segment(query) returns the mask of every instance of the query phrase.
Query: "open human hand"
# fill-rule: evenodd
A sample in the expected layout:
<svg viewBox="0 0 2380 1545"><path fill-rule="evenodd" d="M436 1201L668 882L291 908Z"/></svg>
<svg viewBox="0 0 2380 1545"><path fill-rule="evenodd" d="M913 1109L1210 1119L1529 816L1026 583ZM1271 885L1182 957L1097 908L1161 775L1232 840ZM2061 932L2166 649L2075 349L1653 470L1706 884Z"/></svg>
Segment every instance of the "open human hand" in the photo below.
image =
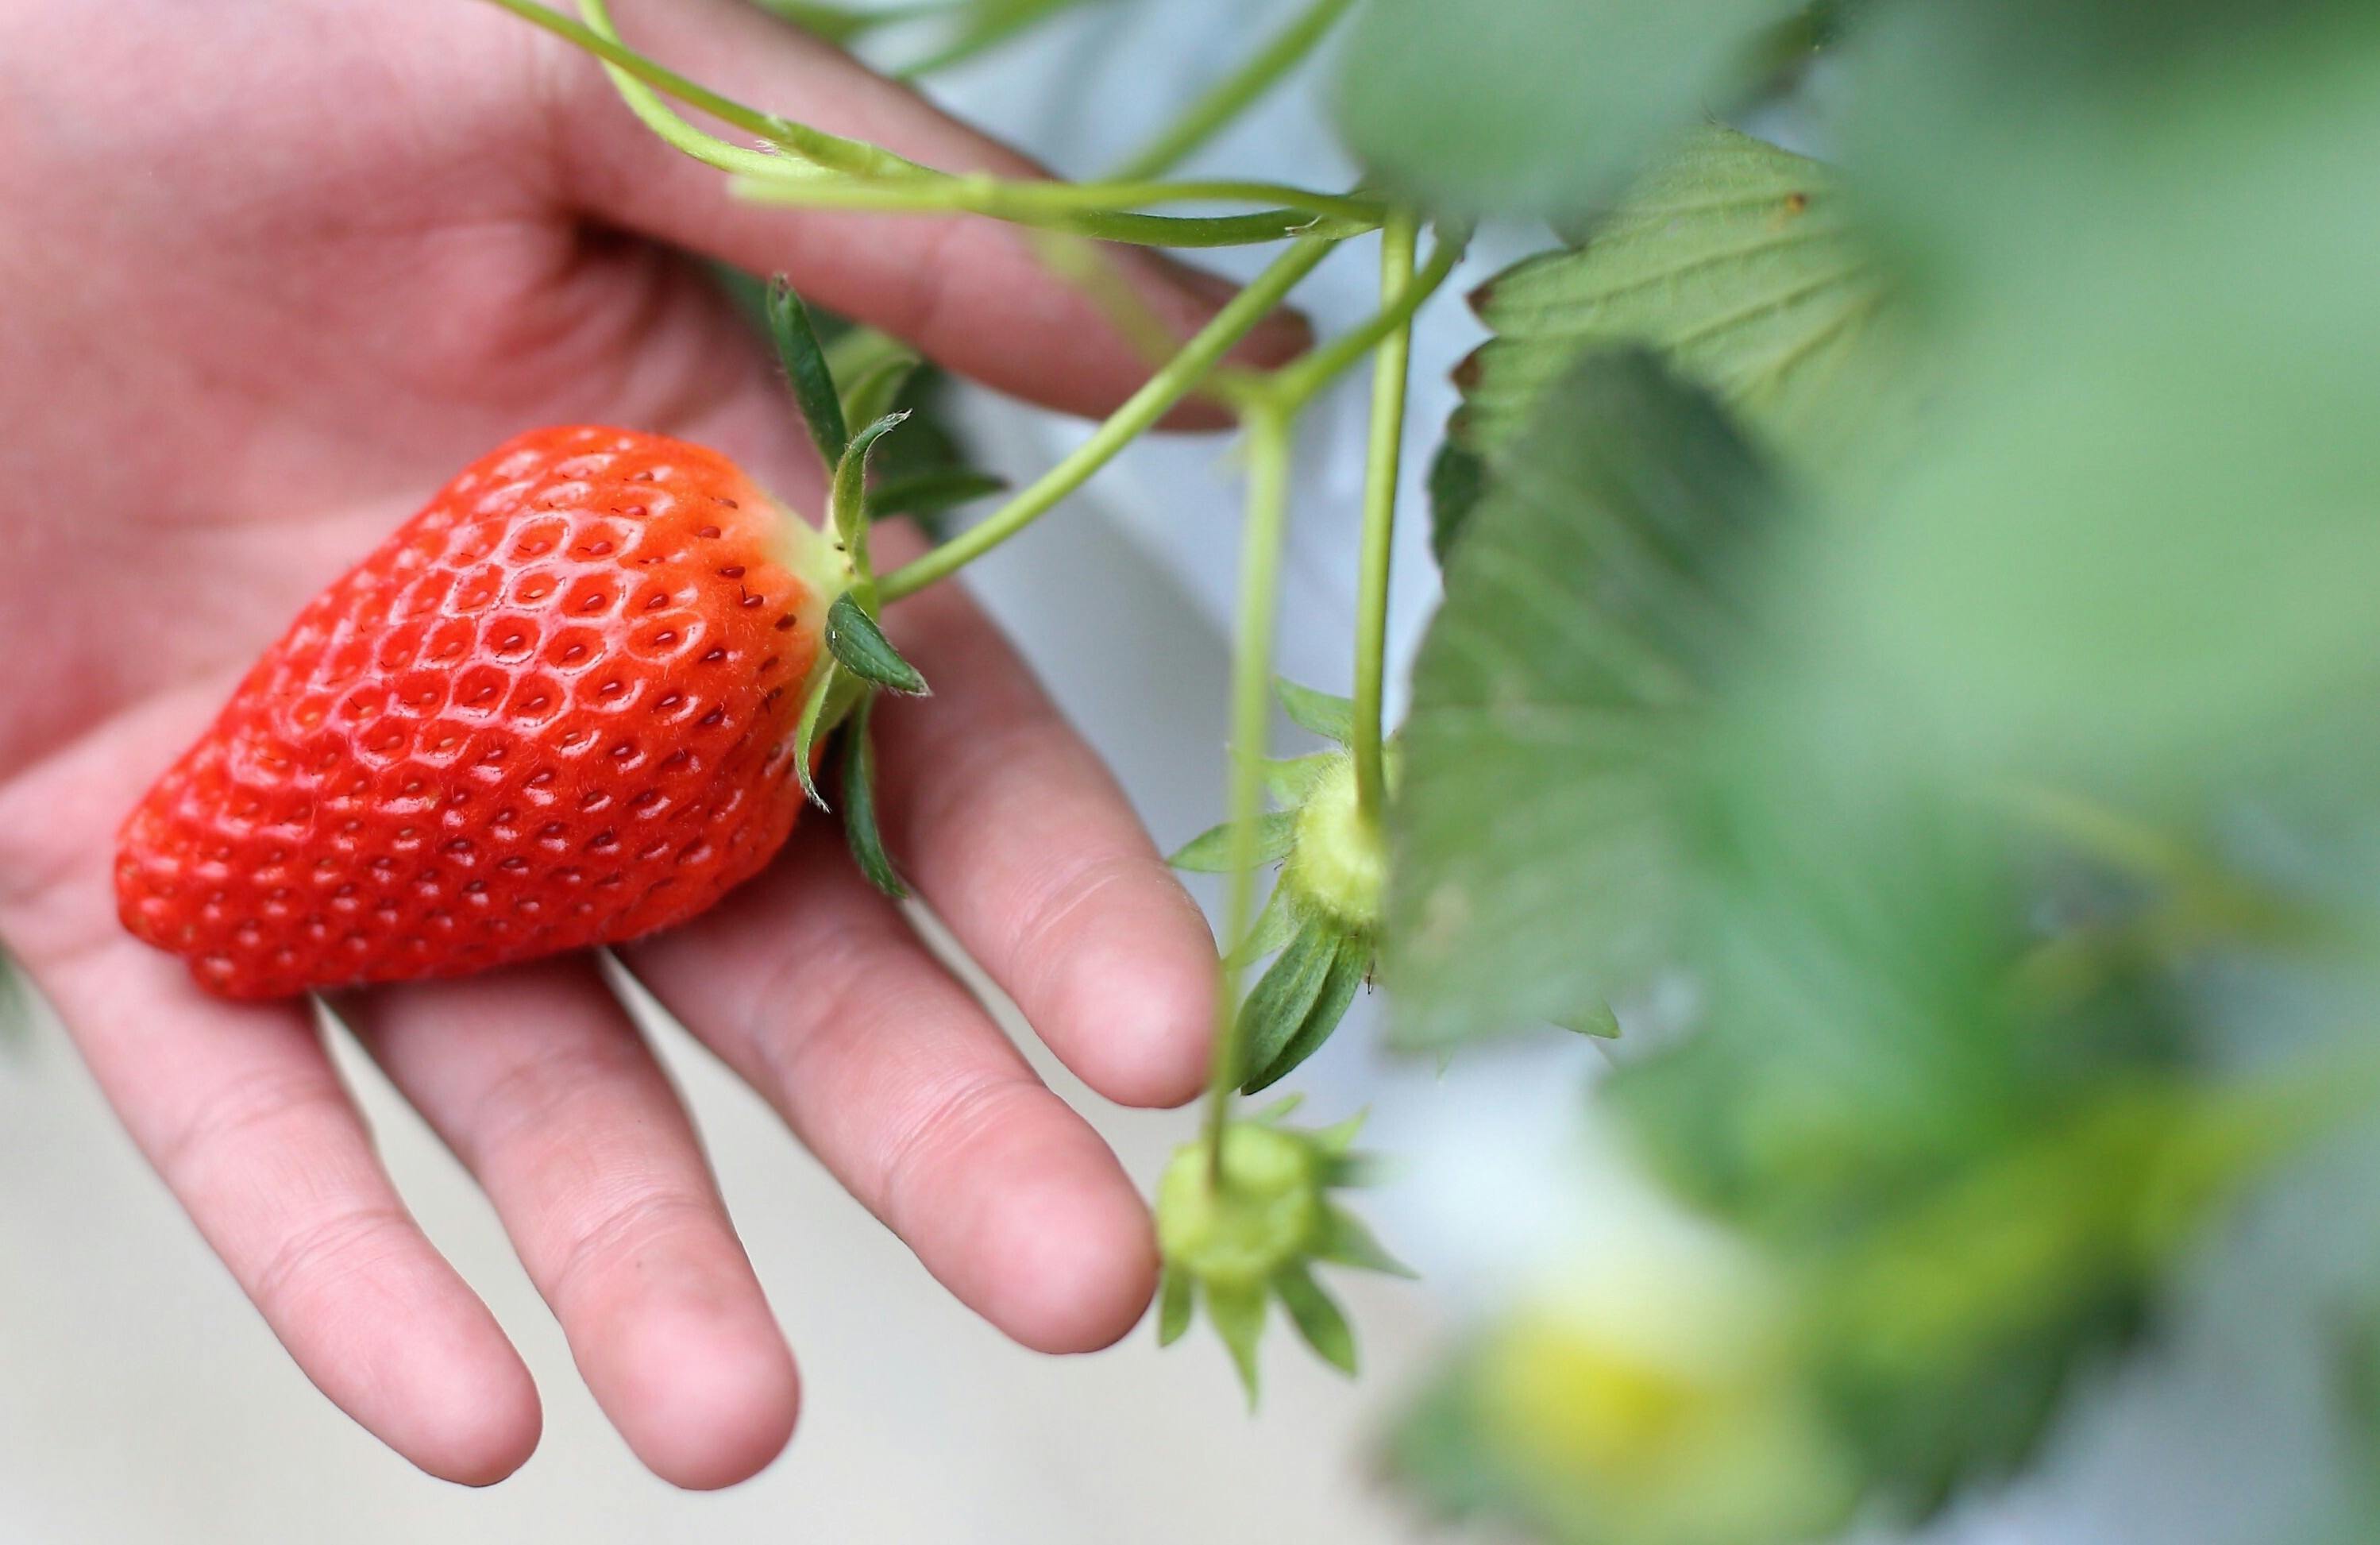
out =
<svg viewBox="0 0 2380 1545"><path fill-rule="evenodd" d="M479 1484L510 1474L538 1441L538 1394L494 1320L410 1220L301 1003L228 1004L118 927L110 877L115 825L291 614L475 455L540 422L620 422L718 446L799 509L819 507L821 475L764 355L685 250L788 274L808 294L997 387L1077 412L1109 408L1141 381L1140 358L1007 230L983 223L757 211L650 140L585 58L487 8L389 0L233 0L202 8L35 0L0 12L0 189L13 213L1 230L0 647L18 670L0 704L0 933L60 1014L122 1120L302 1369L336 1404L425 1471ZM1138 1318L1157 1266L1146 1212L1117 1162L852 868L829 823L807 821L772 867L696 922L626 948L624 960L960 1298L1025 1344L1056 1352L1105 1345ZM485 1186L601 1405L647 1465L681 1486L728 1485L767 1464L793 1428L795 1370L672 1088L589 959L571 956L459 981L378 989L341 999L340 1016ZM1067 1064L1112 1100L1172 1104L1199 1088L1213 1001L1212 940L1105 771L965 599L943 586L896 607L889 626L938 696L879 712L885 833L925 898ZM832 51L728 0L684 0L625 18L650 49L708 79L947 168L1031 169ZM1226 294L1203 277L1135 257L1123 269L1156 316L1186 333ZM1293 319L1255 334L1248 357L1279 359L1303 342Z"/></svg>

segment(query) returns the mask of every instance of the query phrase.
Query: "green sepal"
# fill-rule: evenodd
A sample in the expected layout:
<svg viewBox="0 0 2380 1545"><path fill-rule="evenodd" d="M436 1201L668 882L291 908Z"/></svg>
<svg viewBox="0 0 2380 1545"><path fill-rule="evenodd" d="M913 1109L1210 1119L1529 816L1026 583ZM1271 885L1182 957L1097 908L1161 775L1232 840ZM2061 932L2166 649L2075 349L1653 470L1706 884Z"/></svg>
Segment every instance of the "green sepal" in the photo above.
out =
<svg viewBox="0 0 2380 1545"><path fill-rule="evenodd" d="M836 468L844 455L850 437L843 405L807 306L783 275L773 278L766 294L765 313L771 335L796 404L826 467Z"/></svg>
<svg viewBox="0 0 2380 1545"><path fill-rule="evenodd" d="M1324 1186L1332 1188L1362 1188L1380 1184L1386 1177L1388 1165L1378 1154L1356 1151L1324 1157L1319 1167Z"/></svg>
<svg viewBox="0 0 2380 1545"><path fill-rule="evenodd" d="M1266 1125L1275 1125L1285 1119L1303 1105L1305 1096L1301 1092L1287 1095L1246 1117L1250 1121Z"/></svg>
<svg viewBox="0 0 2380 1545"><path fill-rule="evenodd" d="M866 463L874 445L884 434L909 417L906 411L880 416L853 436L836 464L830 496L830 528L864 576L868 573L864 561L867 527Z"/></svg>
<svg viewBox="0 0 2380 1545"><path fill-rule="evenodd" d="M1242 1094L1254 1094L1277 1082L1316 1052L1336 1028L1371 967L1372 948L1369 939L1345 932L1337 923L1318 917L1309 919L1252 992L1244 1009Z"/></svg>
<svg viewBox="0 0 2380 1545"><path fill-rule="evenodd" d="M1185 1333L1192 1320L1195 1305L1196 1279L1191 1272L1168 1263L1161 1271L1157 1324L1158 1344L1160 1347L1169 1346Z"/></svg>
<svg viewBox="0 0 2380 1545"><path fill-rule="evenodd" d="M1220 873L1231 871L1231 824L1227 822L1214 826L1187 842L1166 860L1172 867L1195 872ZM1295 841L1295 818L1293 811L1268 812L1257 817L1255 866L1276 863L1287 855Z"/></svg>
<svg viewBox="0 0 2380 1545"><path fill-rule="evenodd" d="M890 415L900 394L921 361L916 355L902 351L890 352L868 365L853 382L842 401L849 422L870 423Z"/></svg>
<svg viewBox="0 0 2380 1545"><path fill-rule="evenodd" d="M815 749L821 736L832 731L864 692L864 686L847 674L837 662L831 659L823 663L805 702L796 726L794 749L797 775L809 800L822 810L830 808L817 787L812 768Z"/></svg>
<svg viewBox="0 0 2380 1545"><path fill-rule="evenodd" d="M1354 706L1350 699L1324 693L1277 676L1274 687L1292 722L1312 733L1343 746L1352 743Z"/></svg>
<svg viewBox="0 0 2380 1545"><path fill-rule="evenodd" d="M1349 1154L1354 1140L1368 1118L1368 1108L1359 1111L1333 1125L1312 1132L1309 1140L1317 1150L1332 1159L1342 1159Z"/></svg>
<svg viewBox="0 0 2380 1545"><path fill-rule="evenodd" d="M1313 1259L1415 1280L1419 1274L1386 1251L1366 1225L1351 1212L1327 1201L1323 1207L1323 1220L1318 1239L1311 1252Z"/></svg>
<svg viewBox="0 0 2380 1545"><path fill-rule="evenodd" d="M909 696L929 696L927 680L894 649L873 616L851 591L844 591L831 604L823 638L834 660L852 675L878 686Z"/></svg>
<svg viewBox="0 0 2380 1545"><path fill-rule="evenodd" d="M1206 1282L1204 1296L1209 1319L1229 1351L1246 1394L1249 1409L1255 1410L1259 1393L1257 1350L1264 1325L1267 1296L1263 1283L1225 1283Z"/></svg>
<svg viewBox="0 0 2380 1545"><path fill-rule="evenodd" d="M895 516L930 517L1006 490L1010 482L996 475L967 468L945 468L885 480L870 490L868 504L872 518L880 519Z"/></svg>
<svg viewBox="0 0 2380 1545"><path fill-rule="evenodd" d="M1300 1335L1323 1360L1352 1377L1358 1371L1354 1332L1342 1308L1315 1280L1304 1262L1294 1260L1276 1272L1271 1284Z"/></svg>
<svg viewBox="0 0 2380 1545"><path fill-rule="evenodd" d="M1269 792L1279 804L1293 807L1303 803L1315 785L1346 753L1338 751L1326 751L1291 759L1265 759L1264 778Z"/></svg>
<svg viewBox="0 0 2380 1545"><path fill-rule="evenodd" d="M1238 970L1284 947L1305 923L1307 916L1288 887L1276 883L1246 935L1226 956L1226 964Z"/></svg>
<svg viewBox="0 0 2380 1545"><path fill-rule="evenodd" d="M895 900L906 899L909 894L883 846L873 804L874 756L869 724L876 696L868 693L856 705L844 732L842 790L844 804L843 819L850 849L863 873L880 892Z"/></svg>
<svg viewBox="0 0 2380 1545"><path fill-rule="evenodd" d="M1310 918L1304 921L1242 1002L1238 1013L1237 1035L1241 1092L1247 1092L1257 1075L1266 1070L1296 1034L1319 1002L1337 955L1337 932L1325 919Z"/></svg>
<svg viewBox="0 0 2380 1545"><path fill-rule="evenodd" d="M1552 1021L1557 1027L1581 1035L1606 1040L1618 1040L1622 1032L1616 1016L1608 1004L1597 1001L1575 1015Z"/></svg>

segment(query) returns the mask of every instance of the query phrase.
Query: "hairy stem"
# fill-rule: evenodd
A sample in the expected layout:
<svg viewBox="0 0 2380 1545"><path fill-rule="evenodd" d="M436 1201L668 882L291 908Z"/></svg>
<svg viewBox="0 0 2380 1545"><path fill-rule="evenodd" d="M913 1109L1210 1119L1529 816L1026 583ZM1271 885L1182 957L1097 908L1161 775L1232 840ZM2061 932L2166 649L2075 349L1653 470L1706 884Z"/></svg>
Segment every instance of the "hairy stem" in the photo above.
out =
<svg viewBox="0 0 2380 1545"><path fill-rule="evenodd" d="M727 172L744 175L804 176L831 176L814 163L789 160L781 154L734 144L702 131L672 110L659 92L634 73L608 59L598 59L624 102L654 136L689 157ZM589 30L598 37L618 44L619 35L604 0L579 0L579 8Z"/></svg>
<svg viewBox="0 0 2380 1545"><path fill-rule="evenodd" d="M1375 357L1358 577L1352 744L1359 819L1377 832L1386 805L1383 710L1387 611L1402 456L1412 328L1410 313L1381 340ZM1418 222L1409 210L1393 213L1382 229L1380 285L1383 312L1394 311L1414 285Z"/></svg>
<svg viewBox="0 0 2380 1545"><path fill-rule="evenodd" d="M866 181L818 177L781 164L740 176L733 186L740 196L758 201L804 207L901 213L972 213L1016 224L1105 240L1184 248L1260 243L1309 234L1345 237L1377 226L1386 211L1374 201L1258 181L1073 183L937 174ZM1237 214L1205 216L1165 216L1138 213L1145 206L1165 203L1269 201L1281 206Z"/></svg>
<svg viewBox="0 0 2380 1545"><path fill-rule="evenodd" d="M1174 121L1113 170L1112 178L1130 181L1157 176L1173 168L1266 94L1314 50L1353 4L1353 0L1314 0L1240 67L1201 95Z"/></svg>
<svg viewBox="0 0 2380 1545"><path fill-rule="evenodd" d="M491 0L601 59L627 105L658 137L687 155L734 175L736 192L759 201L789 205L900 213L974 213L1025 225L1127 243L1190 248L1264 243L1308 234L1350 236L1377 225L1386 210L1376 201L1260 181L1072 183L947 174L860 140L835 136L750 107L694 82L629 49L620 39L602 0L581 0L585 23L529 0ZM710 114L787 152L780 155L729 142L699 129L668 108L664 94ZM1146 205L1189 201L1277 203L1282 207L1217 216L1159 216L1137 212Z"/></svg>
<svg viewBox="0 0 2380 1545"><path fill-rule="evenodd" d="M1018 532L1084 483L1136 436L1148 430L1194 390L1227 352L1265 317L1336 245L1330 237L1306 237L1292 246L1232 299L1079 447L979 523L882 578L881 593L888 603L947 576Z"/></svg>
<svg viewBox="0 0 2380 1545"><path fill-rule="evenodd" d="M756 109L714 91L652 61L576 19L531 0L488 0L509 12L564 39L662 92L828 170L863 177L940 174L877 146L835 135Z"/></svg>
<svg viewBox="0 0 2380 1545"><path fill-rule="evenodd" d="M1246 516L1243 532L1232 670L1225 923L1206 1124L1210 1183L1220 1184L1223 1129L1239 1073L1238 1015L1242 968L1236 947L1253 921L1263 769L1281 552L1285 529L1295 415L1272 403L1260 403L1248 415Z"/></svg>
<svg viewBox="0 0 2380 1545"><path fill-rule="evenodd" d="M1442 231L1429 259L1406 287L1364 324L1275 372L1270 386L1276 399L1288 408L1297 408L1392 335L1407 328L1415 313L1442 285L1463 255L1468 233Z"/></svg>

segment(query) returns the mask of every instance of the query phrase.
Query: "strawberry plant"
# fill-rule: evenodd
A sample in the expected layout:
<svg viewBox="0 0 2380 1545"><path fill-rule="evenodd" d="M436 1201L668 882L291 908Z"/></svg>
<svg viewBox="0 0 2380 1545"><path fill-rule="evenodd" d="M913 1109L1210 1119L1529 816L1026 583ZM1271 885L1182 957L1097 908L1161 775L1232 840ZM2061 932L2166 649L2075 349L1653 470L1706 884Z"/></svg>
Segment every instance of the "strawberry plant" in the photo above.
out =
<svg viewBox="0 0 2380 1545"><path fill-rule="evenodd" d="M692 916L765 864L807 805L832 805L869 880L904 888L873 816L872 703L929 687L879 626L885 610L1022 533L1193 395L1227 407L1244 432L1245 496L1221 820L1173 860L1223 877L1220 1007L1201 1125L1156 1184L1161 1342L1207 1319L1255 1398L1261 1333L1276 1309L1322 1359L1353 1373L1357 1338L1316 1268L1403 1270L1346 1206L1358 1119L1313 1129L1237 1102L1295 1074L1377 981L1396 1047L1440 1054L1522 1027L1619 1034L1616 1067L1580 1101L1597 1198L1480 1310L1385 1444L1396 1472L1428 1502L1558 1540L1664 1545L1827 1539L1861 1524L1916 1526L2039 1466L2093 1371L2161 1353L2205 1263L2240 1253L2229 1223L2328 1166L2370 1192L2374 928L2380 566L2380 22L2342 0L2243 8L2116 1L1312 0L1110 176L1078 182L949 171L720 93L633 47L599 1L494 3L584 50L649 130L759 204L1010 222L1139 336L1154 336L1095 245L1277 248L1268 265L1067 456L1014 492L942 454L896 467L914 359L880 334L821 330L782 285L759 306L832 489L814 528L710 451L623 430L550 429L490 453L313 603L126 824L116 882L126 924L225 994L257 996L454 972L637 936ZM1372 376L1345 695L1278 680L1273 658L1293 451L1306 409L1364 363ZM1402 724L1388 724L1387 606L1414 328L1487 223L1537 248L1471 292L1486 338L1455 373L1463 403L1432 443L1430 531L1445 580ZM1329 110L1366 175L1349 189L1173 172L1330 42ZM840 43L924 26L917 74L984 53L1072 4L1003 0L881 11L770 0L768 8ZM1378 256L1373 313L1286 366L1243 369L1232 350L1333 253L1360 240ZM2324 1323L2366 1325L2380 1283L2364 1251L2263 1264L2265 1285L2322 1283ZM2369 1335L2326 1341L2341 1429L2369 1452ZM999 499L880 574L870 521ZM1330 748L1269 756L1273 703ZM2369 1534L2370 1487L2338 1488L2344 1539ZM432 845L454 883L387 880Z"/></svg>

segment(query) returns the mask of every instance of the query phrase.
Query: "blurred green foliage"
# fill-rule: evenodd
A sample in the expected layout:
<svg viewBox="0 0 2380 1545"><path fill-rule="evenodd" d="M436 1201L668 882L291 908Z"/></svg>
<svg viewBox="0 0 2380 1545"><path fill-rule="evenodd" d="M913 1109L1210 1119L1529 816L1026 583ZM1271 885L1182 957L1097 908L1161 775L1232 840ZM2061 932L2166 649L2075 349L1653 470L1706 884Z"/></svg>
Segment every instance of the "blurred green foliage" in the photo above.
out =
<svg viewBox="0 0 2380 1545"><path fill-rule="evenodd" d="M1527 0L1453 5L1438 0L1372 0L1358 17L1342 58L1336 103L1339 121L1351 144L1381 179L1445 214L1572 214L1606 200L1667 139L1710 107L1726 105L1749 89L1760 57L1759 38L1800 9L1787 0Z"/></svg>
<svg viewBox="0 0 2380 1545"><path fill-rule="evenodd" d="M2031 1459L2081 1371L2155 1327L2167 1280L2226 1209L2306 1145L2370 1114L2380 1084L2372 841L2380 821L2380 10L2366 5L1878 0L1830 23L1833 157L1823 166L1691 121L1758 17L1684 6L1665 12L1672 72L1615 86L1604 71L1645 36L1636 6L1597 0L1548 18L1518 0L1464 11L1478 47L1535 61L1503 79L1451 65L1404 124L1348 109L1350 134L1383 174L1427 192L1458 183L1507 213L1602 200L1582 239L1493 280L1478 305L1495 335L1461 375L1467 395L1433 481L1448 594L1415 667L1383 962L1401 1035L1439 1045L1673 978L1690 990L1691 1033L1623 1066L1597 1099L1665 1195L1756 1260L1773 1333L1731 1375L1671 1355L1583 1274L1551 1332L1541 1303L1515 1305L1456 1358L1396 1446L1406 1473L1448 1506L1501 1511L1554 1538L1641 1545L1820 1538L1855 1517L1913 1519ZM1579 150L1579 106L1537 100L1548 60L1628 123L1571 156L1569 183L1511 149ZM1529 1383L1533 1424L1514 1429L1497 1358L1516 1335L1564 1380Z"/></svg>

